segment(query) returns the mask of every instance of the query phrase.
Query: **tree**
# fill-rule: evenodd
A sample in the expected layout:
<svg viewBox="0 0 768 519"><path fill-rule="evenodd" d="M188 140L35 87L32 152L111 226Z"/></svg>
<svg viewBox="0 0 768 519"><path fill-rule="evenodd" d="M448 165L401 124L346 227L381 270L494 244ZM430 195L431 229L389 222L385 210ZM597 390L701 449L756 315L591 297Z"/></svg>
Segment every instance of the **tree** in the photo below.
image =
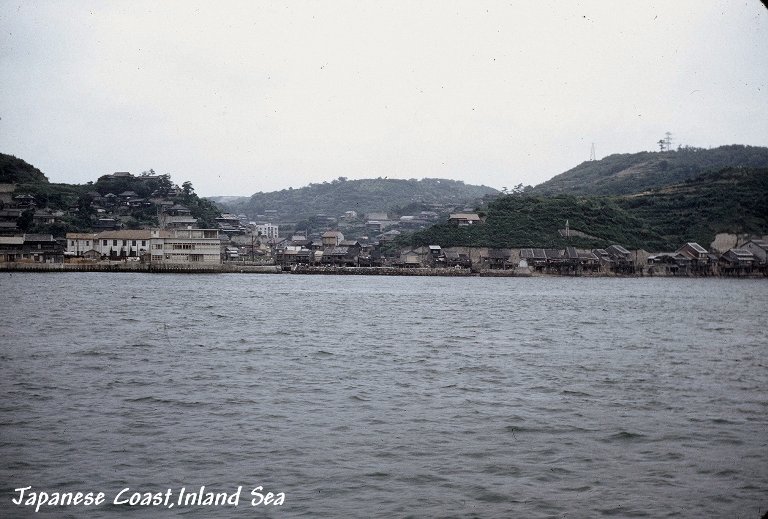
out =
<svg viewBox="0 0 768 519"><path fill-rule="evenodd" d="M194 191L194 189L191 182L189 181L185 181L182 185L182 189L185 196L187 197L191 196Z"/></svg>
<svg viewBox="0 0 768 519"><path fill-rule="evenodd" d="M23 211L17 221L18 228L22 231L27 232L31 229L33 225L34 215L34 210L28 209Z"/></svg>

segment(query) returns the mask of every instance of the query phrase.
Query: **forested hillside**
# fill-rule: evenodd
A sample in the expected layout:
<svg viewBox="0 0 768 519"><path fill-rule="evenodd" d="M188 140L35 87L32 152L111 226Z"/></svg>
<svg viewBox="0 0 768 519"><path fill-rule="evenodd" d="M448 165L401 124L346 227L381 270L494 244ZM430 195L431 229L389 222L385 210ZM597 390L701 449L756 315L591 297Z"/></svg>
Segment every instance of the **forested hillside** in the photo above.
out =
<svg viewBox="0 0 768 519"><path fill-rule="evenodd" d="M404 238L403 242L412 245L439 244L443 246L469 245L495 247L563 247L569 245L580 247L600 247L616 243L631 248L642 248L650 251L671 250L688 241L696 241L706 246L721 232L762 234L768 230L768 168L727 168L719 171L706 173L681 184L638 195L603 197L582 197L563 195L545 197L523 194L506 195L490 203L485 213L485 222L475 226L459 227L445 223ZM571 237L564 237L561 232L568 221Z"/></svg>
<svg viewBox="0 0 768 519"><path fill-rule="evenodd" d="M437 179L408 180L379 178L375 179L351 180L341 177L331 182L315 183L301 188L254 194L248 199L227 203L222 201L221 206L232 212L245 214L251 218L270 210L275 210L280 220L291 220L296 221L319 214L337 216L347 211L355 211L359 213L386 212L396 207L403 207L415 203L454 205L473 202L489 194L498 193L494 188L466 184L460 181Z"/></svg>
<svg viewBox="0 0 768 519"><path fill-rule="evenodd" d="M634 194L681 183L694 178L708 171L716 171L729 167L768 168L768 148L739 145L731 145L708 149L689 147L680 147L677 151L649 152L610 155L600 160L585 162L533 188L530 193L538 195L568 194L573 195L619 195Z"/></svg>

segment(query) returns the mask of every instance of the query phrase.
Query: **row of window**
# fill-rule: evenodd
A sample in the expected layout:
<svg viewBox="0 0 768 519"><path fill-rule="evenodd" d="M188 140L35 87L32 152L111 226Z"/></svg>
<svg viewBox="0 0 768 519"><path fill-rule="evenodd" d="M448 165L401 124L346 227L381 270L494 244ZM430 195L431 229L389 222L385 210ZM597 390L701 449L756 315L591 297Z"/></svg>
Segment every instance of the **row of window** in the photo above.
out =
<svg viewBox="0 0 768 519"><path fill-rule="evenodd" d="M202 262L205 260L205 256L201 254L191 254L186 258L191 262ZM161 261L164 259L170 260L172 258L171 254L166 254L165 256L161 255L157 255L153 254L151 257L151 261Z"/></svg>
<svg viewBox="0 0 768 519"><path fill-rule="evenodd" d="M118 245L118 241L122 241L122 246L126 246L129 240L112 240L112 244L113 246L117 246ZM102 245L104 246L108 246L108 240L104 239L106 240L102 240ZM131 240L131 244L132 246L136 246L138 240ZM146 240L141 240L141 246L146 247ZM88 242L86 242L86 245L88 245ZM74 241L72 244L74 245Z"/></svg>

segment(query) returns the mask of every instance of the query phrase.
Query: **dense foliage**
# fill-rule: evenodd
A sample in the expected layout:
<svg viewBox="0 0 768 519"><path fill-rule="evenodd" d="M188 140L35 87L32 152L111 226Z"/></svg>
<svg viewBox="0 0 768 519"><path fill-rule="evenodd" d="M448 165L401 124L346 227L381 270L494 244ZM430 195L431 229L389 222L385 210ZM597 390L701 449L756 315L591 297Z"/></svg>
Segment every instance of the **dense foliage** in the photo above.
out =
<svg viewBox="0 0 768 519"><path fill-rule="evenodd" d="M749 233L765 233L768 228L768 168L730 168L714 172L709 172L682 184L639 195L615 197L580 197L565 195L546 197L527 195L510 195L500 198L488 205L486 223L468 227L460 227L445 223L402 238L400 243L415 246L421 245L509 247L564 247L568 245L588 248L605 246L615 243L631 248L642 248L650 251L673 250L686 241L696 241L708 247L718 232ZM567 220L572 233L567 239L560 231L564 228Z"/></svg>
<svg viewBox="0 0 768 519"><path fill-rule="evenodd" d="M631 247L639 247L644 245L664 246L663 239L647 227L646 223L619 207L615 200L608 198L580 198L571 196L539 197L524 195L508 195L493 202L487 207L485 223L466 227L458 227L449 223L441 224L417 233L407 240L413 245L439 244L445 246L528 247L564 247L570 245L589 248L606 246L616 242ZM566 222L573 231L567 238L560 232L566 228Z"/></svg>
<svg viewBox="0 0 768 519"><path fill-rule="evenodd" d="M15 194L23 193L34 196L36 208L53 212L60 211L66 213L58 223L35 225L32 220L33 210L23 215L18 224L21 231L47 233L59 236L68 232L91 231L98 214L92 200L96 193L101 196L111 193L118 195L126 191L134 191L139 199L168 199L188 207L193 217L198 219L201 227L216 228L215 218L221 215L219 208L211 201L198 197L189 181L183 183L181 193L177 194L170 175L156 175L152 169L139 176L121 176L105 175L92 182L83 185L50 183L42 172L22 160L8 155L0 154L1 182L15 183ZM144 228L158 225L157 211L159 207L149 202L146 206L129 208L118 208L119 217L127 228Z"/></svg>
<svg viewBox="0 0 768 519"><path fill-rule="evenodd" d="M456 205L470 202L486 195L497 193L495 189L484 186L467 185L460 181L437 179L407 180L379 178L375 179L351 180L341 177L336 180L294 189L290 188L279 191L264 193L256 193L249 198L220 203L226 210L236 213L244 213L252 219L268 210L276 210L281 221L291 220L296 221L302 220L321 214L337 216L347 211L362 213L394 211L395 207L403 207L413 203Z"/></svg>
<svg viewBox="0 0 768 519"><path fill-rule="evenodd" d="M0 183L47 183L48 179L41 171L23 160L11 155L0 153Z"/></svg>
<svg viewBox="0 0 768 519"><path fill-rule="evenodd" d="M694 178L707 171L718 170L730 167L742 167L757 168L768 167L768 148L738 145L730 145L711 149L680 147L677 151L649 152L610 155L598 161L588 161L533 188L530 192L536 195L570 194L575 195L621 195L638 193L684 182Z"/></svg>
<svg viewBox="0 0 768 519"><path fill-rule="evenodd" d="M768 230L768 168L729 168L718 171L709 172L682 184L659 190L649 194L617 198L616 202L618 206L640 219L664 237L667 242L680 243L693 240L707 246L717 233L725 232L734 233L765 234Z"/></svg>

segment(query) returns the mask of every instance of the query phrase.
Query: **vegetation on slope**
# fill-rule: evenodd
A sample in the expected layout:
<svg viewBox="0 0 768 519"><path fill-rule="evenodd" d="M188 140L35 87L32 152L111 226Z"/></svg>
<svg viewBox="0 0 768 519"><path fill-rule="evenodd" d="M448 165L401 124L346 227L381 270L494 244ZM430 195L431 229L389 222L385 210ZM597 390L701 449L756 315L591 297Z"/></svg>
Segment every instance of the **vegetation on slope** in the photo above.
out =
<svg viewBox="0 0 768 519"><path fill-rule="evenodd" d="M460 181L437 179L407 180L379 178L375 179L351 180L341 177L331 182L317 183L297 189L291 188L273 192L253 194L248 200L221 204L226 210L236 213L244 213L252 219L268 210L276 210L280 219L297 221L319 214L337 216L347 211L355 211L359 213L386 212L398 206L406 206L413 203L457 205L469 202L481 198L485 195L498 193L495 189L484 186L467 185Z"/></svg>
<svg viewBox="0 0 768 519"><path fill-rule="evenodd" d="M727 168L722 170L709 172L682 184L665 188L646 194L617 198L616 202L618 206L645 222L668 242L678 244L688 241L695 241L705 246L711 243L717 233L725 232L734 233L765 234L768 230L768 168Z"/></svg>
<svg viewBox="0 0 768 519"><path fill-rule="evenodd" d="M0 183L48 183L48 179L41 171L23 160L11 155L0 153Z"/></svg>
<svg viewBox="0 0 768 519"><path fill-rule="evenodd" d="M98 216L91 193L102 195L109 193L119 194L125 191L133 191L141 198L147 199L153 197L170 199L189 208L193 217L198 219L201 227L216 228L215 218L222 214L216 204L197 195L189 181L182 184L182 193L177 195L170 175L154 175L154 171L150 170L147 177L137 176L128 177L105 175L92 182L83 185L50 183L44 174L26 162L10 155L0 154L0 183L15 183L15 194L29 194L34 196L36 208L53 212L60 211L66 213L59 223L36 225L32 221L33 210L26 211L18 223L20 230L27 232L49 233L60 236L67 232L90 231ZM120 218L128 228L137 228L158 226L157 206L151 205L145 207L129 208L120 208Z"/></svg>
<svg viewBox="0 0 768 519"><path fill-rule="evenodd" d="M709 172L682 184L639 195L615 197L578 197L567 195L547 197L527 195L508 195L488 204L486 222L477 226L459 227L445 223L403 238L401 243L416 246L420 245L510 247L564 247L568 245L587 248L602 247L615 243L631 248L641 248L651 251L674 250L686 241L696 241L708 247L718 232L751 233L764 233L768 227L768 168L728 168L715 172ZM565 227L566 219L571 230L588 235L564 238L559 231Z"/></svg>
<svg viewBox="0 0 768 519"><path fill-rule="evenodd" d="M608 198L584 198L562 195L554 197L541 197L522 195L508 195L493 202L487 207L485 223L461 228L447 223L437 225L406 238L406 242L414 246L434 244L445 246L526 247L562 248L570 245L588 248L604 247L613 243L620 243L630 247L653 246L665 246L664 239L647 227L645 223L617 205L615 200ZM565 229L567 221L572 232L570 237L562 236L561 230Z"/></svg>
<svg viewBox="0 0 768 519"><path fill-rule="evenodd" d="M707 171L718 170L730 167L744 167L755 168L768 167L768 148L738 145L732 145L709 149L686 147L680 147L677 151L649 152L610 155L598 161L588 161L533 188L530 193L537 195L569 194L574 195L623 195L643 192L681 183L694 178Z"/></svg>

